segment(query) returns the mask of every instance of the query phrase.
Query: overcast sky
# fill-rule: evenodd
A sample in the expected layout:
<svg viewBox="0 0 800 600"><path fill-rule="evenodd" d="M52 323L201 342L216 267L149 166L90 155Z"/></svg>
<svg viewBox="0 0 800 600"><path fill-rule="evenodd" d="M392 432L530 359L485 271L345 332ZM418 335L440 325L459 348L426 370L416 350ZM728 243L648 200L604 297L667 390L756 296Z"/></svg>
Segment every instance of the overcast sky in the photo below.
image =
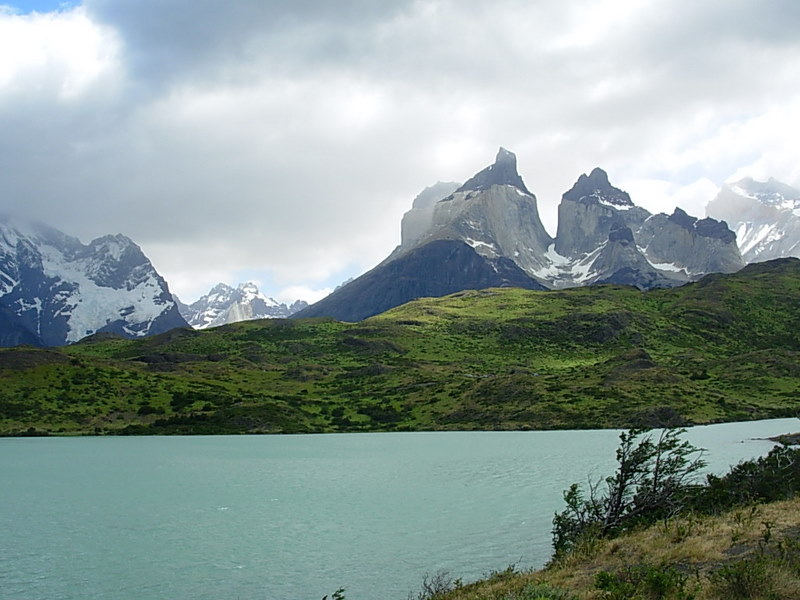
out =
<svg viewBox="0 0 800 600"><path fill-rule="evenodd" d="M124 233L138 243L182 299L191 302L217 282L254 281L275 298L316 300L340 282L373 267L399 243L401 217L419 191L439 180L463 181L490 163L501 145L516 153L521 176L536 195L543 220L553 234L558 201L580 174L599 166L642 207L670 213L676 204L698 217L721 183L747 175L800 186L800 3L796 0L493 0L335 0L86 0L78 2L0 0L0 43L0 210L39 219L87 242L106 233Z"/></svg>

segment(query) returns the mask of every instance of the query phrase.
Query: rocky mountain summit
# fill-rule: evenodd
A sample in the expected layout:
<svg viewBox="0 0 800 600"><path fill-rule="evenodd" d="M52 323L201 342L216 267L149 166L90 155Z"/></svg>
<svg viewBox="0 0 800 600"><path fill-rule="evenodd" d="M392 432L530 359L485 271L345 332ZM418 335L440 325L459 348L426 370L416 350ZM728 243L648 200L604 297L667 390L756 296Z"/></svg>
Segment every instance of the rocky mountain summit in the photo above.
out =
<svg viewBox="0 0 800 600"><path fill-rule="evenodd" d="M720 219L725 219L736 234L739 248L746 263L760 262L783 257L800 257L800 191L771 178L765 182L756 181L751 178L745 178L733 183L725 184L717 195L706 207L707 215Z"/></svg>
<svg viewBox="0 0 800 600"><path fill-rule="evenodd" d="M187 324L180 315L166 283L137 245L124 235L107 235L84 245L77 239L45 225L0 216L0 347L24 344L39 346L56 346L71 343L90 335L105 332L133 338L159 333Z"/></svg>
<svg viewBox="0 0 800 600"><path fill-rule="evenodd" d="M277 301L262 294L254 282L241 283L235 288L220 282L207 293L189 306L178 301L178 306L181 314L194 329L203 329L246 320L269 318L286 318L308 306L305 301L298 300L288 305Z"/></svg>
<svg viewBox="0 0 800 600"><path fill-rule="evenodd" d="M441 295L465 289L513 285L533 289L557 289L601 283L629 284L644 289L680 285L711 272L733 272L745 265L736 243L736 237L725 222L709 218L698 219L677 208L672 215L655 214L635 205L628 194L610 184L607 173L598 167L580 177L561 199L556 238L551 237L541 223L536 199L518 173L516 155L501 147L493 163L463 183L439 183L423 191L401 222L401 244L378 266L295 316L327 316L354 322L421 296Z"/></svg>

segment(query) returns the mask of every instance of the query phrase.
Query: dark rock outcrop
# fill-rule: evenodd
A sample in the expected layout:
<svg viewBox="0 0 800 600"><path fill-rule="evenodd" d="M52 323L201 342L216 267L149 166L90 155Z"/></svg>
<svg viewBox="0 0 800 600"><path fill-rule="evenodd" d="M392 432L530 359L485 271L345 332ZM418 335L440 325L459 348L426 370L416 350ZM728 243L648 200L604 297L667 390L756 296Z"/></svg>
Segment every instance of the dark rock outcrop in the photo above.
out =
<svg viewBox="0 0 800 600"><path fill-rule="evenodd" d="M417 298L442 296L468 289L482 289L492 287L520 287L528 289L545 289L507 258L489 259L479 254L466 243L456 240L434 240L390 262L379 266L337 290L322 300L295 314L292 318L319 317L330 317L344 321L359 321Z"/></svg>
<svg viewBox="0 0 800 600"><path fill-rule="evenodd" d="M462 185L457 191L461 192L472 191L484 191L495 185L511 185L530 195L529 192L517 170L517 160L515 154L501 147L499 150L494 163L479 172Z"/></svg>

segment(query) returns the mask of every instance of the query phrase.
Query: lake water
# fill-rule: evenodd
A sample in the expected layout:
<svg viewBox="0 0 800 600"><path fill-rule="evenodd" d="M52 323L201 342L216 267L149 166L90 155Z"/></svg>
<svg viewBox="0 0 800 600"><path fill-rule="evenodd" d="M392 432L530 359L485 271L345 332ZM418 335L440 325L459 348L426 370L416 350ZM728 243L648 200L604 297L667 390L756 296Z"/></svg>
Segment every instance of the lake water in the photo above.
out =
<svg viewBox="0 0 800 600"><path fill-rule="evenodd" d="M611 473L618 437L616 431L560 431L556 432L425 433L264 436L0 439L0 598L19 600L143 600L254 599L317 600L343 586L349 600L405 599L409 591L418 590L424 575L443 569L467 581L514 563L522 567L542 565L549 557L551 518L562 506L561 493L570 483ZM686 435L692 443L707 448L710 467L720 473L738 461L767 453L773 443L753 439L800 430L797 418L693 428Z"/></svg>

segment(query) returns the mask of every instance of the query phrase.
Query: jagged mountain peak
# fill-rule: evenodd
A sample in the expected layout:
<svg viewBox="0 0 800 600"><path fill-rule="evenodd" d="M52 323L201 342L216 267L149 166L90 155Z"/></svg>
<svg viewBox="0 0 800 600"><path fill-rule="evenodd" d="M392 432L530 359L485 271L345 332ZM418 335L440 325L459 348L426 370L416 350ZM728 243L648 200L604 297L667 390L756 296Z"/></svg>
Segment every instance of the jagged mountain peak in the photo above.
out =
<svg viewBox="0 0 800 600"><path fill-rule="evenodd" d="M238 290L245 293L260 294L257 284L251 281L247 282L240 282L237 287Z"/></svg>
<svg viewBox="0 0 800 600"><path fill-rule="evenodd" d="M308 305L305 301L297 300L288 306L262 294L254 281L240 282L235 288L225 283L218 283L206 294L190 305L178 304L181 314L191 326L197 329L203 329L246 320L269 318L286 318Z"/></svg>
<svg viewBox="0 0 800 600"><path fill-rule="evenodd" d="M635 206L628 193L610 184L607 172L596 166L588 175L582 174L570 190L563 195L563 199L577 202L599 204L620 210L626 210Z"/></svg>
<svg viewBox="0 0 800 600"><path fill-rule="evenodd" d="M493 164L480 171L466 182L457 190L458 192L473 191L482 191L487 189L494 185L512 185L527 194L532 195L525 185L517 170L517 162L516 155L512 152L502 147L500 147Z"/></svg>
<svg viewBox="0 0 800 600"><path fill-rule="evenodd" d="M724 220L718 220L708 217L703 219L699 219L688 214L680 208L676 208L673 213L668 218L669 221L685 229L696 232L700 236L719 239L727 243L731 243L735 242L736 237L734 232L730 230L727 224Z"/></svg>
<svg viewBox="0 0 800 600"><path fill-rule="evenodd" d="M755 180L751 177L746 177L732 183L723 184L723 190L728 190L742 197L756 200L761 204L783 210L792 210L800 208L800 191L772 177L765 182Z"/></svg>
<svg viewBox="0 0 800 600"><path fill-rule="evenodd" d="M561 256L575 258L589 254L606 240L610 231L620 226L626 226L635 232L650 215L649 211L635 205L627 192L613 186L609 181L607 173L597 166L588 175L582 174L571 188L563 194L558 210L558 225L555 250Z"/></svg>
<svg viewBox="0 0 800 600"><path fill-rule="evenodd" d="M698 218L691 216L679 207L676 207L673 212L668 218L669 221L678 225L686 229L692 229Z"/></svg>

